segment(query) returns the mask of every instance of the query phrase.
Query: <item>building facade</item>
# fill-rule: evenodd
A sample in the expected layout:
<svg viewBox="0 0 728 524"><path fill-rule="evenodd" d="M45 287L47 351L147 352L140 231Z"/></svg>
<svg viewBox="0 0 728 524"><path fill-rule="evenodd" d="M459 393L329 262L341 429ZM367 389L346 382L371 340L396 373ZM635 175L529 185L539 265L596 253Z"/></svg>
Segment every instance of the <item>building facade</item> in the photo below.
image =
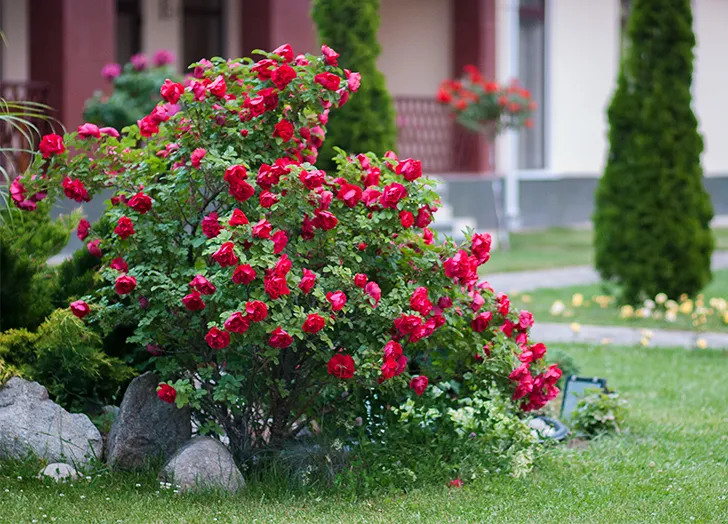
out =
<svg viewBox="0 0 728 524"><path fill-rule="evenodd" d="M606 110L618 74L623 28L630 0L381 0L380 66L396 104L400 155L421 158L428 173L442 180L447 205L445 219L454 219L455 229L468 224L485 230L495 226L496 209L502 209L499 218L518 228L588 222L591 213L594 189L603 169L608 148ZM257 48L270 49L288 41L296 52L317 52L318 44L310 14L310 0L0 0L0 26L9 42L0 55L0 86L46 85L48 101L69 129L79 124L84 101L105 84L98 73L107 62L125 62L133 53L169 49L175 54L177 69L204 56L242 56ZM728 16L727 0L693 0L697 44L693 91L695 108L705 140L704 169L717 214L728 214L728 148L724 147L723 115L728 114L728 100L723 93L728 77L722 54L728 41L724 26ZM501 137L493 148L454 125L433 97L441 80L458 74L465 64L476 64L485 75L504 81L517 77L532 93L539 106L533 128Z"/></svg>

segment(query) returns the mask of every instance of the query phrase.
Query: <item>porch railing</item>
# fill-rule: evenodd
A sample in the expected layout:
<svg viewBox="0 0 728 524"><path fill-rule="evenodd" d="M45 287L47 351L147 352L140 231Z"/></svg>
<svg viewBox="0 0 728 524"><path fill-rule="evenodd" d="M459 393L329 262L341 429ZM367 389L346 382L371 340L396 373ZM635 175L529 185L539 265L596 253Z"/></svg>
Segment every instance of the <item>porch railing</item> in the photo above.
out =
<svg viewBox="0 0 728 524"><path fill-rule="evenodd" d="M420 160L425 173L444 173L473 172L478 170L478 163L477 149L480 145L478 139L454 121L449 110L432 97L398 96L394 98L398 136L398 153L401 158L412 158Z"/></svg>
<svg viewBox="0 0 728 524"><path fill-rule="evenodd" d="M50 123L46 120L31 116L26 119L38 130L26 127L24 133L14 125L4 121L0 121L0 146L3 150L13 148L16 152L0 151L0 164L11 178L13 178L27 169L31 159L30 153L21 150L27 150L37 147L39 136L51 132ZM2 102L16 102L27 101L48 104L49 94L49 85L41 82L10 82L0 81L0 114L7 110ZM28 143L28 137L32 137L34 143Z"/></svg>

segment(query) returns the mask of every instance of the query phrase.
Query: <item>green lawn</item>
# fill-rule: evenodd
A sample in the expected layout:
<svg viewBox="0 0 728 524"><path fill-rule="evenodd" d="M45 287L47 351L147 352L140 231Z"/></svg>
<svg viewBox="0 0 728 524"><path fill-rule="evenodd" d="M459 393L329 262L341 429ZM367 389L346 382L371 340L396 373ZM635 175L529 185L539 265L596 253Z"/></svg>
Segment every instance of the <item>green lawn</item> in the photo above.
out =
<svg viewBox="0 0 728 524"><path fill-rule="evenodd" d="M728 326L723 319L723 312L709 304L712 298L728 299L728 270L714 271L713 280L704 291L705 323L700 323L695 306L691 313L685 312L679 313L674 321L669 322L664 319L664 312L660 318L623 318L614 298L604 307L598 302L606 295L599 284L535 290L510 297L517 308L530 310L537 321L552 322L562 322L603 325L616 325L646 328L675 329L703 331L721 331L728 332ZM556 301L560 301L566 306L562 313L555 315L551 310ZM581 294L584 301L582 305L577 307L573 305L574 294Z"/></svg>
<svg viewBox="0 0 728 524"><path fill-rule="evenodd" d="M491 259L482 269L488 273L542 269L575 265L591 265L593 261L593 235L591 229L550 228L545 230L515 233L510 234L512 247L510 251L494 250L491 255ZM713 230L716 238L716 250L728 250L728 228L717 228Z"/></svg>
<svg viewBox="0 0 728 524"><path fill-rule="evenodd" d="M286 494L270 487L251 485L246 493L236 497L176 495L159 487L153 477L103 474L71 485L56 485L33 478L38 469L7 465L0 467L0 522L48 522L156 522L470 522L728 522L728 411L724 408L728 392L728 355L717 351L574 346L567 348L586 375L601 375L629 401L630 409L622 436L598 439L584 448L553 447L540 458L534 472L521 480L498 474L466 484L463 489L449 489L444 486L420 486L408 493L394 493L373 497L346 497L336 493Z"/></svg>

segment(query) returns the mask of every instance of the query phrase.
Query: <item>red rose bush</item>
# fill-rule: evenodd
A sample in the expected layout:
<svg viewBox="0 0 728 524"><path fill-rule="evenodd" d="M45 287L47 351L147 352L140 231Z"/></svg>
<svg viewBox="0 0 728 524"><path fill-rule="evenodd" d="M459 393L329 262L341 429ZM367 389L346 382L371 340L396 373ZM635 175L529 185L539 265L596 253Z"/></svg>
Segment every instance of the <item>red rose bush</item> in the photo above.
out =
<svg viewBox="0 0 728 524"><path fill-rule="evenodd" d="M386 423L394 430L403 415L436 401L443 411L461 409L462 398L502 397L502 412L519 422L518 414L543 407L557 392L558 369L544 365L544 348L529 339L530 314L513 310L506 296L479 282L477 269L489 259L490 236L474 234L462 245L437 242L429 227L439 202L417 159L400 159L391 151L379 159L374 154L339 155L335 174L317 170L315 163L329 113L357 94L359 73L339 69L328 47L322 57L295 55L287 44L258 61L211 59L194 64L194 76L185 87L167 80L161 90L162 103L119 135L89 132L88 124L62 137L45 138L28 174L14 181L12 194L17 206L28 209L38 193L84 201L103 190L111 192L102 225L79 224L79 236L101 261L99 291L69 306L75 315L108 329L122 322L138 326L132 338L166 380L157 392L164 401L194 407L202 431L228 435L235 457L243 461L262 448L279 448L308 426L352 439L356 428Z"/></svg>

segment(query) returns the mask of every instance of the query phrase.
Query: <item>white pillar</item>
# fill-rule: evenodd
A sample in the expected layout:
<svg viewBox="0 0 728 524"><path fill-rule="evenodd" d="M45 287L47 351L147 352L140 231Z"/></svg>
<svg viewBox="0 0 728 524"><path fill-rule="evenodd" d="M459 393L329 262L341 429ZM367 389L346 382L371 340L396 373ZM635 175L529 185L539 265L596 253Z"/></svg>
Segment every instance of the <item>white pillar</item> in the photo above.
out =
<svg viewBox="0 0 728 524"><path fill-rule="evenodd" d="M508 82L519 77L519 0L498 0L496 27L497 55L496 66L498 79L503 82ZM518 166L518 131L510 130L499 137L497 145L497 172L504 178L505 208L506 224L509 231L520 229L519 179Z"/></svg>
<svg viewBox="0 0 728 524"><path fill-rule="evenodd" d="M174 55L173 68L179 71L189 64L183 64L183 9L182 0L142 0L141 6L142 26L142 50L150 59L157 50L170 50Z"/></svg>
<svg viewBox="0 0 728 524"><path fill-rule="evenodd" d="M0 53L2 53L2 70L0 74L0 78L9 81L16 81L23 82L29 80L29 33L28 4L27 0L7 0L0 3L2 25L1 29L4 33L7 45L0 39Z"/></svg>

